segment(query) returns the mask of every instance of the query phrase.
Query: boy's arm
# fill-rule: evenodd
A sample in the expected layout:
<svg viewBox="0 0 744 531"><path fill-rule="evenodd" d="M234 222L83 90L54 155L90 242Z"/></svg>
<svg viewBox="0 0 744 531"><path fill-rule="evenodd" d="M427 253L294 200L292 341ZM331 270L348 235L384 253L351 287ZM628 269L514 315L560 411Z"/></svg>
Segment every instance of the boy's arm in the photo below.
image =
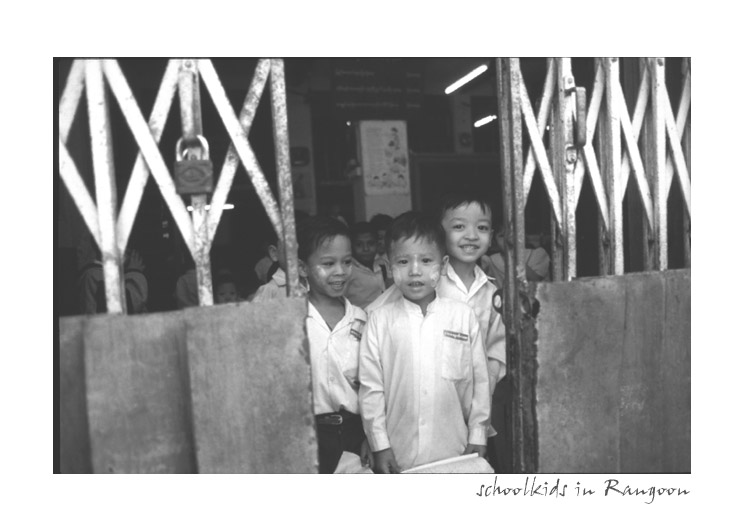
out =
<svg viewBox="0 0 744 531"><path fill-rule="evenodd" d="M489 385L491 397L493 395L496 385L506 374L506 354L505 327L500 314L491 308L488 331L486 331L485 346L489 378Z"/></svg>
<svg viewBox="0 0 744 531"><path fill-rule="evenodd" d="M470 319L471 352L473 372L473 398L469 416L467 420L469 430L468 445L485 445L487 433L490 422L491 393L489 383L489 374L486 355L477 319L473 313Z"/></svg>
<svg viewBox="0 0 744 531"><path fill-rule="evenodd" d="M359 401L365 434L373 452L378 452L390 448L390 444L387 433L385 412L386 406L384 392L382 367L379 354L379 335L377 317L374 313L369 315L368 321L362 336L359 363L359 378L360 382Z"/></svg>

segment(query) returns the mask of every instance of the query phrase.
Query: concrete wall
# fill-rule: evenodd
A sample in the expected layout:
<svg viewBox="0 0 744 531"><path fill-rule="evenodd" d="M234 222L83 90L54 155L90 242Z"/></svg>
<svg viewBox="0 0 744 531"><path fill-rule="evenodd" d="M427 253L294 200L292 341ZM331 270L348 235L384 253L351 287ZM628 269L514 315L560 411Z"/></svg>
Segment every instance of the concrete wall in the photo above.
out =
<svg viewBox="0 0 744 531"><path fill-rule="evenodd" d="M541 306L537 322L537 375L535 390L539 473L666 473L691 471L691 290L691 270L677 270L542 284L538 285L537 296Z"/></svg>
<svg viewBox="0 0 744 531"><path fill-rule="evenodd" d="M305 300L280 300L257 303L240 303L146 315L74 317L60 319L60 379L61 471L65 473L157 472L180 473L309 473L317 471L317 449L312 411L309 360L304 326Z"/></svg>

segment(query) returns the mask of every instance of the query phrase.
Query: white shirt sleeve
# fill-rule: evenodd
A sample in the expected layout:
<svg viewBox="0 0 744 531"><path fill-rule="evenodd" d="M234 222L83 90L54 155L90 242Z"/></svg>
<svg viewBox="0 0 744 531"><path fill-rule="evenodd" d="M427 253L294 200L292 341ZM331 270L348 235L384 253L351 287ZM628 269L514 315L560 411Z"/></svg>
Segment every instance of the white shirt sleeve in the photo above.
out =
<svg viewBox="0 0 744 531"><path fill-rule="evenodd" d="M470 330L473 373L473 398L469 416L467 420L468 428L468 444L485 445L490 419L491 395L489 381L489 372L479 324L474 314L471 318Z"/></svg>
<svg viewBox="0 0 744 531"><path fill-rule="evenodd" d="M386 406L384 390L382 366L380 360L378 330L376 315L372 314L369 318L363 334L360 349L359 372L360 387L359 394L359 400L364 429L371 448L375 452L383 450L391 447L386 428Z"/></svg>
<svg viewBox="0 0 744 531"><path fill-rule="evenodd" d="M486 348L490 391L492 396L497 383L505 376L506 370L506 354L505 327L502 318L495 310L491 310L490 323L486 335Z"/></svg>

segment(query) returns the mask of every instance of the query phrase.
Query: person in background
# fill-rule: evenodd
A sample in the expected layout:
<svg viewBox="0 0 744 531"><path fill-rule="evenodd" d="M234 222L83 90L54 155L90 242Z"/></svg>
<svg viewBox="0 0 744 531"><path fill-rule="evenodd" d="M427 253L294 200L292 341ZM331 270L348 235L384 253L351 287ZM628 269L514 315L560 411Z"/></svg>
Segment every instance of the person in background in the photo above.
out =
<svg viewBox="0 0 744 531"><path fill-rule="evenodd" d="M352 304L363 309L380 295L385 289L384 277L380 266L375 264L377 249L377 234L370 222L358 222L353 225L350 230L352 246L352 270L345 294Z"/></svg>
<svg viewBox="0 0 744 531"><path fill-rule="evenodd" d="M239 293L237 288L237 284L231 272L226 269L222 269L215 277L213 282L214 292L214 303L218 304L236 302L240 301Z"/></svg>
<svg viewBox="0 0 744 531"><path fill-rule="evenodd" d="M261 285L255 293L250 299L252 301L260 301L286 297L287 293L286 258L284 252L284 246L277 236L268 246L268 252L274 264L270 270L271 275L269 279L265 284ZM301 277L300 282L303 289L307 290L307 282Z"/></svg>
<svg viewBox="0 0 744 531"><path fill-rule="evenodd" d="M310 353L313 403L318 439L319 473L333 473L344 451L359 454L363 465L369 463L371 456L365 437L359 412L359 347L367 315L343 296L352 269L352 254L348 228L339 220L325 216L306 219L298 228L299 274L308 281L308 310L306 324Z"/></svg>
<svg viewBox="0 0 744 531"><path fill-rule="evenodd" d="M526 238L526 245L524 251L524 262L525 266L526 280L531 281L537 281L550 280L550 258L548 253L543 248L539 246L540 236ZM493 278L495 284L501 289L504 284L504 277L506 268L504 254L506 252L505 239L505 230L502 228L497 231L495 240L497 252L482 257L481 262L481 266L488 276Z"/></svg>
<svg viewBox="0 0 744 531"><path fill-rule="evenodd" d="M375 231L377 238L377 244L376 255L374 261L374 268L380 270L385 284L385 288L389 288L393 283L392 275L390 273L390 265L388 261L385 246L385 236L386 232L393 220L391 216L383 214L376 214L370 219L370 223Z"/></svg>
<svg viewBox="0 0 744 531"><path fill-rule="evenodd" d="M408 211L394 220L388 232L386 245L395 283L403 296L370 312L360 351L360 403L365 431L373 452L375 473L394 473L419 465L471 453L485 457L490 408L489 377L483 340L477 317L466 303L439 296L436 289L443 267L447 265L444 230L436 218Z"/></svg>
<svg viewBox="0 0 744 531"><path fill-rule="evenodd" d="M254 269L257 278L261 284L265 284L271 277L278 266L276 263L276 258L272 258L272 255L270 249L272 246L276 247L276 240L272 241L267 241L262 244L263 255L261 259L255 264Z"/></svg>
<svg viewBox="0 0 744 531"><path fill-rule="evenodd" d="M81 269L78 275L77 291L78 295L78 307L81 314L89 314L105 313L107 309L103 269L100 251L92 237L81 248L81 256L87 262ZM147 312L148 282L144 272L145 268L144 263L138 251L131 250L125 253L124 268L124 283L127 314L138 314Z"/></svg>

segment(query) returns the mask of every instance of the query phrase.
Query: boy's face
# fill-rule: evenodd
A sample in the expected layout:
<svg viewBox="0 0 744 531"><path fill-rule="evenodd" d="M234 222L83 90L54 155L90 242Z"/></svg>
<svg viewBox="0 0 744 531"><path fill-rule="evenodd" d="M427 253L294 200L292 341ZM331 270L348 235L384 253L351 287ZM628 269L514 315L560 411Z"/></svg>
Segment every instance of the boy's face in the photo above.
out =
<svg viewBox="0 0 744 531"><path fill-rule="evenodd" d="M442 266L447 262L436 243L423 238L410 238L397 240L391 244L390 253L391 267L395 284L401 291L405 298L418 304L425 310L427 305L434 300L436 287L440 277Z"/></svg>
<svg viewBox="0 0 744 531"><path fill-rule="evenodd" d="M236 285L232 282L223 282L218 286L216 296L216 302L220 304L222 303L237 302L238 300Z"/></svg>
<svg viewBox="0 0 744 531"><path fill-rule="evenodd" d="M351 242L347 236L337 235L322 241L318 248L308 257L307 263L301 262L300 273L307 277L311 295L335 298L342 296L351 273L352 254L351 249Z"/></svg>
<svg viewBox="0 0 744 531"><path fill-rule="evenodd" d="M375 234L371 233L360 233L354 238L353 245L353 256L360 262L365 265L369 265L373 264L377 249L377 239Z"/></svg>
<svg viewBox="0 0 744 531"><path fill-rule="evenodd" d="M469 263L476 263L487 251L490 245L493 233L490 211L484 211L478 203L467 203L446 211L441 222L446 234L446 246L448 255L453 262Z"/></svg>

